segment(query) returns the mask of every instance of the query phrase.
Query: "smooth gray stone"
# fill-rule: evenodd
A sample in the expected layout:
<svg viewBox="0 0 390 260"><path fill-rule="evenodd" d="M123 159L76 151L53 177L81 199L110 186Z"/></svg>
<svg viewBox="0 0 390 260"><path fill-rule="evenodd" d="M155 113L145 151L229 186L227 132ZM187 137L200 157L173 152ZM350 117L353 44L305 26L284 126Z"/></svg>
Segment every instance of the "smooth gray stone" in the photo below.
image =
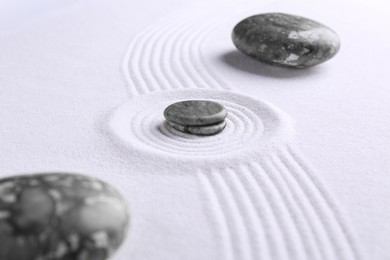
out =
<svg viewBox="0 0 390 260"><path fill-rule="evenodd" d="M335 56L340 48L340 40L336 33L328 27L312 20L298 16L280 13L268 13L253 16L245 19L236 25L232 33L232 39L237 49L244 53L261 61L272 64L290 67L303 68L319 64L328 60Z"/></svg>
<svg viewBox="0 0 390 260"><path fill-rule="evenodd" d="M227 124L225 120L221 122L216 124L215 124L203 126L185 126L177 124L167 121L168 125L169 125L175 129L182 132L197 135L214 135L219 133L224 130Z"/></svg>
<svg viewBox="0 0 390 260"><path fill-rule="evenodd" d="M5 260L72 260L76 259L89 260L106 260L119 247L126 235L129 223L129 217L126 203L118 192L111 186L97 179L81 175L57 173L13 177L0 180L0 259Z"/></svg>
<svg viewBox="0 0 390 260"><path fill-rule="evenodd" d="M195 126L201 126L215 124L221 122L226 118L227 114L227 110L220 104L215 102L203 100L189 100L175 103L167 107L164 112L164 117L170 122L175 123L180 125Z"/></svg>

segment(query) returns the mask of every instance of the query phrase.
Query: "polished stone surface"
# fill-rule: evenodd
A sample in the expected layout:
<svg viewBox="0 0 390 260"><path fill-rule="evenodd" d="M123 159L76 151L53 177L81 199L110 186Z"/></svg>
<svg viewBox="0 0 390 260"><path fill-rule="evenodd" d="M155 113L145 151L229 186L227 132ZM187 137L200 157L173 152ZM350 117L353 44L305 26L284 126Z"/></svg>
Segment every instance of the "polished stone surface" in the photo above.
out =
<svg viewBox="0 0 390 260"><path fill-rule="evenodd" d="M336 33L328 27L312 20L298 16L280 13L268 13L253 16L245 19L236 25L232 33L232 40L236 47L242 52L261 61L272 64L290 67L302 68L320 64L330 59L336 55L340 48L340 41Z"/></svg>
<svg viewBox="0 0 390 260"><path fill-rule="evenodd" d="M18 176L0 180L0 260L103 260L108 258L119 246L125 237L128 228L129 218L126 203L118 192L108 184L94 178L81 175L58 173Z"/></svg>
<svg viewBox="0 0 390 260"><path fill-rule="evenodd" d="M225 119L227 115L227 111L224 106L218 103L210 101L202 100L188 100L175 103L167 107L164 112L164 116L169 122L185 126L201 126L215 124L221 122Z"/></svg>
<svg viewBox="0 0 390 260"><path fill-rule="evenodd" d="M174 128L175 129L182 132L197 135L213 135L219 133L223 131L227 124L225 120L223 121L215 124L203 126L185 126L173 123L168 121L167 124Z"/></svg>

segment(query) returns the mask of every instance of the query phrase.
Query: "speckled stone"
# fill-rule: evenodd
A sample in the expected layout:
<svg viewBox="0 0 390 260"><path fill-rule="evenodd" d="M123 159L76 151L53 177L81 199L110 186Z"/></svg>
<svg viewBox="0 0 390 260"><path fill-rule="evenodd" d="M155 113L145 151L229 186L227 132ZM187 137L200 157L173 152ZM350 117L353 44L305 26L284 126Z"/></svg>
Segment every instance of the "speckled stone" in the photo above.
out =
<svg viewBox="0 0 390 260"><path fill-rule="evenodd" d="M168 121L167 123L172 127L177 130L182 132L197 135L214 135L219 133L224 130L227 124L225 120L222 122L210 125L202 126L185 126L173 123Z"/></svg>
<svg viewBox="0 0 390 260"><path fill-rule="evenodd" d="M280 13L268 13L253 16L245 19L236 25L232 33L232 40L236 47L242 52L261 61L272 64L290 67L302 68L320 64L330 59L336 55L340 48L340 41L336 33L328 27L312 20L298 16Z"/></svg>
<svg viewBox="0 0 390 260"><path fill-rule="evenodd" d="M203 100L189 100L175 103L167 107L164 112L164 116L169 122L185 126L201 126L215 124L221 122L226 118L227 114L227 110L220 104L215 102Z"/></svg>
<svg viewBox="0 0 390 260"><path fill-rule="evenodd" d="M118 192L108 184L96 179L80 175L59 173L51 173L13 177L0 180L0 260L105 260L118 248L125 236L128 228L129 218L126 204Z"/></svg>

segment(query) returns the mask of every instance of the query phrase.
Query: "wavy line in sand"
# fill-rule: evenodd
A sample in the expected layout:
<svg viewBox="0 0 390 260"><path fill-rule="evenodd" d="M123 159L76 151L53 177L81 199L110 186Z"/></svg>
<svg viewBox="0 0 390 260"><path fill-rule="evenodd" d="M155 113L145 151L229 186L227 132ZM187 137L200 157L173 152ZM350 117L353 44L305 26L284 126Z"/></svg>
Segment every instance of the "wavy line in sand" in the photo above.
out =
<svg viewBox="0 0 390 260"><path fill-rule="evenodd" d="M332 259L348 260L363 259L360 251L346 224L337 218L341 217L329 203L324 203L329 200L329 196L317 190L318 194L315 194L313 183L306 173L297 168L297 164L302 162L292 158L282 158L280 152L275 152L271 157L263 158L257 162L253 162L216 170L199 170L197 175L199 180L202 180L200 184L207 182L209 186L206 190L202 187L208 198L218 197L218 204L208 209L218 215L224 215L229 221L224 225L228 225L229 232L224 232L226 240L233 235L235 246L235 259L306 259L310 260L319 259L327 260ZM261 233L257 239L252 238L257 233L249 228L254 228ZM289 173L281 170L284 164L289 166ZM246 250L249 254L242 254ZM287 174L291 175L286 179Z"/></svg>
<svg viewBox="0 0 390 260"><path fill-rule="evenodd" d="M276 142L281 142L283 138L288 138L289 128L289 121L283 113L266 103L236 93L216 90L187 89L189 90L162 91L134 98L117 109L111 118L110 125L111 132L120 138L122 142L147 153L152 152L160 156L176 157L184 157L188 159L219 157L229 154L242 154L238 157L243 157L247 153L258 153L260 149L257 143L263 144L263 146L272 145ZM205 137L196 136L180 132L165 125L162 113L165 107L172 103L190 98L195 99L208 99L217 101L226 106L229 111L227 122L227 127L221 134ZM144 104L150 104L147 108Z"/></svg>
<svg viewBox="0 0 390 260"><path fill-rule="evenodd" d="M306 198L311 200L313 207L317 206L318 214L322 214L323 219L336 223L332 226L331 224L325 224L325 228L334 227L340 229L334 232L341 239L340 243L334 242L334 247L339 248L339 252L341 255L345 255L345 259L365 259L360 247L357 242L357 238L353 234L344 216L341 212L337 204L328 193L321 182L318 178L316 172L304 158L297 149L290 144L286 149L282 150L279 156L280 159L292 173L295 173L295 178L299 183L303 191L306 191L305 196ZM323 205L322 210L319 205ZM336 240L331 238L332 242ZM299 175L302 178L298 178Z"/></svg>
<svg viewBox="0 0 390 260"><path fill-rule="evenodd" d="M204 171L198 170L196 174L202 190L204 191L204 199L210 203L206 203L207 213L210 213L209 218L212 222L210 226L215 230L216 236L215 244L219 246L219 251L221 255L220 259L234 260L234 250L233 250L235 242L234 239L233 234L231 234L231 228L229 224L225 213L224 212L221 200L217 195L215 190L212 185L209 178L205 176Z"/></svg>
<svg viewBox="0 0 390 260"><path fill-rule="evenodd" d="M127 49L124 57L122 66L126 81L128 82L129 86L128 88L130 97L144 94L153 91L150 87L151 85L158 86L156 83L152 84L149 79L150 77L146 73L145 69L141 66L141 62L145 59L143 55L145 55L145 48L150 42L159 30L165 27L168 28L172 22L169 16L168 17L159 21L157 26L154 24L145 29L132 40ZM177 19L184 18L184 13L180 17L180 12L177 12L172 15L177 17Z"/></svg>
<svg viewBox="0 0 390 260"><path fill-rule="evenodd" d="M184 20L183 12L172 16L165 21L159 22L157 26L153 26L137 36L131 43L128 48L124 59L123 68L126 79L132 87L130 89L130 96L139 95L155 91L162 90L184 88L202 88L229 89L229 87L213 73L202 61L204 59L201 54L201 46L208 33L212 28L217 26L222 17L227 15L225 14L217 16L212 12L203 12L203 15L198 15L197 11L203 11L205 6L195 9L192 16L186 16ZM205 13L207 13L206 18L209 22L204 24L205 17ZM211 5L207 10L213 10ZM181 77L186 74L185 78Z"/></svg>
<svg viewBox="0 0 390 260"><path fill-rule="evenodd" d="M318 185L315 179L302 179L302 172L310 176L302 159L298 160L295 153L291 153L291 147L289 156L294 159L283 156L273 158L261 165L253 166L251 170L252 178L264 180L263 174L272 180L267 185L258 181L259 193L262 189L273 191L274 201L267 206L259 203L259 197L253 193L249 195L242 192L249 187L249 182L240 179L242 174L246 172L244 168L231 172L228 180L224 178L224 173L216 171L217 182L204 178L202 173L198 175L201 181L209 184L208 191L211 199L214 195L214 206L218 200L221 213L217 214L221 220L224 215L227 222L233 224L221 229L224 237L228 237L237 248L227 253L228 257L236 259L254 259L265 252L271 252L268 259L298 259L362 259L357 245L340 213L334 205L328 202L324 189L312 189ZM170 23L178 26L169 28L167 24L155 28L141 42L150 44L143 46L143 53L133 65L142 67L141 72L131 79L143 83L145 89L135 94L141 94L162 89L184 88L189 86L196 87L224 88L223 82L207 69L207 63L202 56L201 49L204 40L212 29L200 26L198 22L210 24L210 20L204 21L208 16L188 19L185 24L177 25L178 18ZM238 144L230 145L227 138L221 142L217 139L209 141L210 145L201 142L195 137L183 134L163 126L156 113L152 115L139 114L135 117L131 135L140 141L136 146L142 150L141 146L148 146L147 152L154 152L160 155L185 155L184 157L216 155L227 154L236 149L245 148L246 142L242 147ZM245 131L243 126L251 125L248 132L252 133L257 126L249 121L257 118L252 116L246 117L246 113L233 113L227 133L234 137ZM263 245L258 245L255 239L262 240L254 234L262 230L267 234L267 227L272 219L271 215L254 223L254 207L258 215L271 210L276 221L272 229L268 229L268 241ZM264 127L264 132L255 138L250 134L254 142L267 140L272 137L268 123L273 121L269 118ZM251 231L245 219L251 220L251 225L259 229ZM162 39L156 37L156 28L166 37ZM196 31L188 30L198 24L200 29ZM115 125L111 120L113 132L118 130ZM260 122L265 119L261 113L258 118ZM292 173L295 177L285 176ZM225 242L225 251L229 243ZM128 111L123 116L121 120L130 120L123 117ZM117 119L121 118L116 112ZM263 155L259 147L259 154ZM240 227L237 231L233 227ZM204 80L210 78L214 81ZM276 242L271 239L276 237ZM264 248L259 252L259 247ZM229 202L223 200L235 200ZM243 215L237 215L241 211ZM218 195L221 190L225 191Z"/></svg>
<svg viewBox="0 0 390 260"><path fill-rule="evenodd" d="M274 173L269 176L275 184L284 200L291 213L293 219L295 220L296 226L300 227L300 236L301 240L306 241L306 246L307 254L311 256L314 259L330 259L329 254L332 250L328 250L329 238L320 234L324 234L321 229L323 225L317 215L313 214L313 209L305 204L306 200L303 200L302 193L295 192L294 187L294 180L286 180L285 176L286 172L281 171L279 165L273 163L272 157L268 161L262 164L266 170ZM292 173L286 173L290 175Z"/></svg>

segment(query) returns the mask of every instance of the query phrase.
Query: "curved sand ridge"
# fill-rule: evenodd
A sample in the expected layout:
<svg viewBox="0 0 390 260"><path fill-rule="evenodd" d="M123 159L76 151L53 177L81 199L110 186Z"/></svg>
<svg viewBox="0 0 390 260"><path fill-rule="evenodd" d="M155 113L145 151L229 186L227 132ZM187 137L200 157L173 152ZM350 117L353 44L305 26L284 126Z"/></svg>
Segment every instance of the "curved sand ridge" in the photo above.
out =
<svg viewBox="0 0 390 260"><path fill-rule="evenodd" d="M229 14L237 14L242 6L224 4L211 6L195 5L187 10L181 10L139 34L130 45L124 61L124 72L129 84L129 93L132 99L114 111L110 122L111 132L130 148L170 160L174 157L186 161L194 161L196 165L195 171L200 185L210 219L210 228L216 229L216 242L222 259L303 259L344 260L363 259L359 246L337 206L317 179L317 175L291 142L291 130L288 118L282 112L265 102L222 90L230 88L211 69L201 53L204 41L217 25L229 19ZM221 134L209 137L200 137L184 134L164 125L163 111L166 106L181 99L201 99L208 98L224 104L229 111L227 127ZM237 158L228 165L218 163L220 158ZM209 158L212 166L207 168L203 165ZM254 8L252 4L244 8Z"/></svg>
<svg viewBox="0 0 390 260"><path fill-rule="evenodd" d="M227 9L217 5L203 6L195 6L193 7L202 14L195 12L190 14L179 11L168 18L157 23L137 36L131 43L124 58L123 67L124 74L130 85L129 92L130 96L134 96L160 90L180 89L187 88L216 89L230 89L230 87L216 75L213 71L204 61L201 51L202 44L209 34L210 30L219 24L221 16L226 16L226 12L221 15L216 15L211 10L219 9L220 10ZM205 17L209 18L207 24L203 21Z"/></svg>
<svg viewBox="0 0 390 260"><path fill-rule="evenodd" d="M190 89L158 92L134 98L115 111L110 124L112 131L125 143L147 152L152 152L163 156L184 157L191 159L195 157L206 158L210 156L222 156L228 153L240 154L261 152L261 146L265 149L288 134L288 118L281 112L264 102L229 91L209 90ZM180 132L167 125L162 113L168 105L185 99L206 99L215 101L224 105L228 109L227 126L222 133L208 137L192 135Z"/></svg>
<svg viewBox="0 0 390 260"><path fill-rule="evenodd" d="M207 211L214 220L212 225L219 235L217 239L221 254L221 259L335 259L363 259L343 217L334 203L329 197L322 185L315 177L315 173L295 148L287 145L277 151L271 152L255 161L243 162L206 171L199 169L197 173L200 185L204 193L204 199L208 201L208 207Z"/></svg>

